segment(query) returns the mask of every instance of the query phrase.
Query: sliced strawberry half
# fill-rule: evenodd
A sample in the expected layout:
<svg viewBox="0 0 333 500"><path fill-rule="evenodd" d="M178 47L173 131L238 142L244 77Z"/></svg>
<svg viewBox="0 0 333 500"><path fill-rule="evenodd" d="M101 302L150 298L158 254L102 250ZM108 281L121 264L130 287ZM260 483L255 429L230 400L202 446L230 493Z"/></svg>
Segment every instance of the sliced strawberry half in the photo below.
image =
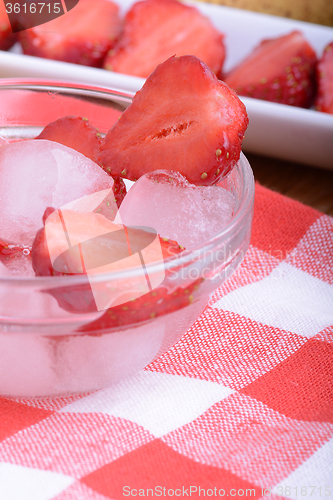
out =
<svg viewBox="0 0 333 500"><path fill-rule="evenodd" d="M129 261L127 257L136 256L140 251L144 252L144 263L153 263L164 260L175 255L184 249L175 242L160 238L156 238L156 234L148 232L141 228L127 228L114 224L100 214L92 213L82 213L69 210L55 210L48 208L44 217L45 227L38 232L34 241L31 253L33 270L37 276L58 276L81 275L85 279L78 285L71 285L50 289L49 293L55 297L62 308L73 313L97 311L96 290L94 296L88 277L101 272L125 271L132 267L142 266L141 260L137 258ZM102 291L103 295L113 293L111 298L116 307L118 302L122 304L142 295L142 285L146 286L148 293L149 287L146 283L146 278L133 276L119 282L113 281L111 289L108 284ZM106 265L111 266L106 269Z"/></svg>
<svg viewBox="0 0 333 500"><path fill-rule="evenodd" d="M17 40L16 34L13 34L6 10L5 5L6 2L0 2L0 49L5 51L9 49L14 45Z"/></svg>
<svg viewBox="0 0 333 500"><path fill-rule="evenodd" d="M118 121L108 132L101 145L101 161L104 168L110 168L112 175L125 177L133 181L148 172L160 169L178 171L192 183L198 185L209 185L215 183L232 168L239 159L243 137L248 124L248 119L245 107L236 94L225 84L217 79L207 65L194 56L183 56L170 58L158 67L147 80L141 90L134 96L132 104L127 108Z"/></svg>
<svg viewBox="0 0 333 500"><path fill-rule="evenodd" d="M19 36L24 54L84 65L100 67L106 54L112 47L121 30L118 5L108 0L80 0L76 6L64 15L49 22L21 32Z"/></svg>
<svg viewBox="0 0 333 500"><path fill-rule="evenodd" d="M318 87L316 100L315 105L317 110L327 113L333 114L333 41L325 47L322 57L319 62L317 68L317 81Z"/></svg>
<svg viewBox="0 0 333 500"><path fill-rule="evenodd" d="M209 19L203 15L194 7L187 6L175 0L146 0L136 2L126 15L123 31L115 48L108 53L104 63L104 68L118 72L147 78L157 66L171 56L191 54L196 56L206 63L215 73L220 73L225 57L225 51L222 34L216 30Z"/></svg>
<svg viewBox="0 0 333 500"><path fill-rule="evenodd" d="M316 55L313 49L306 40L300 31L294 31L289 34L277 38L265 40L242 62L225 76L222 75L223 80L240 95L301 107L310 107L314 96L315 86L314 78L316 63Z"/></svg>
<svg viewBox="0 0 333 500"><path fill-rule="evenodd" d="M76 150L96 163L99 163L101 136L97 129L85 118L73 116L65 116L47 125L36 139L42 139L54 141ZM114 178L113 192L118 208L119 208L126 194L126 187L122 178ZM110 171L106 171L110 176Z"/></svg>

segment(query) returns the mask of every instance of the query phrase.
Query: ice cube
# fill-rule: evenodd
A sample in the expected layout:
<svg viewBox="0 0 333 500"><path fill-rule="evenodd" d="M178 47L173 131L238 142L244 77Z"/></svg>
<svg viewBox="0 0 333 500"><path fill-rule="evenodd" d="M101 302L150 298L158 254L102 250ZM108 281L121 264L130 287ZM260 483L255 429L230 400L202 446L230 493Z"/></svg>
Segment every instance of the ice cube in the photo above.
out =
<svg viewBox="0 0 333 500"><path fill-rule="evenodd" d="M103 171L103 169L86 157L70 148L54 142L45 140L29 140L4 145L0 149L0 231L1 239L10 243L31 245L33 241L37 230L42 227L42 218L44 211L48 206L56 208L86 195L105 190L111 190L113 185L113 179Z"/></svg>
<svg viewBox="0 0 333 500"><path fill-rule="evenodd" d="M179 173L160 170L143 176L139 179L127 194L119 210L120 217L124 225L131 226L149 226L156 230L160 236L174 240L187 249L193 249L202 244L220 232L230 220L233 214L235 206L235 198L231 193L219 186L196 186L191 184Z"/></svg>
<svg viewBox="0 0 333 500"><path fill-rule="evenodd" d="M11 276L18 277L34 277L35 273L33 269L30 255L30 250L26 248L27 253L20 253L22 254L14 257L16 258L11 259L6 263L6 267L9 272Z"/></svg>
<svg viewBox="0 0 333 500"><path fill-rule="evenodd" d="M31 247L25 246L20 246L9 244L5 246L1 256L3 265L5 266L6 272L9 276L20 277L34 277L35 273L32 266L31 253ZM1 277L1 271L0 274Z"/></svg>

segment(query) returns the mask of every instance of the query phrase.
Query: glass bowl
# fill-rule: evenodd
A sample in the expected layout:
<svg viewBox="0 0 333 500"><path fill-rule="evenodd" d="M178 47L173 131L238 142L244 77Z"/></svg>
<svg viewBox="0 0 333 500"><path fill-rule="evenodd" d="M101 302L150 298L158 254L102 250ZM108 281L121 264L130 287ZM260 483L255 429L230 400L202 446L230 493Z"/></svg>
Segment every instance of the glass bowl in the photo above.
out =
<svg viewBox="0 0 333 500"><path fill-rule="evenodd" d="M85 285L84 276L46 277L0 277L0 395L12 397L35 397L62 396L93 391L113 384L139 371L171 347L188 329L205 307L213 291L232 275L243 259L249 245L253 212L254 182L252 170L243 154L234 169L219 183L236 197L236 207L232 219L216 236L194 250L184 252L164 261L148 265L150 277L165 271L165 280L154 292L154 297L148 293L145 307L133 319L123 303L121 323L117 319L117 310L73 313L58 305L57 297L80 292ZM104 135L131 102L131 96L110 90L75 84L40 80L4 79L0 81L0 135L9 142L36 137L45 125L63 116L72 115L88 117L92 124ZM136 269L94 275L96 286L135 278Z"/></svg>

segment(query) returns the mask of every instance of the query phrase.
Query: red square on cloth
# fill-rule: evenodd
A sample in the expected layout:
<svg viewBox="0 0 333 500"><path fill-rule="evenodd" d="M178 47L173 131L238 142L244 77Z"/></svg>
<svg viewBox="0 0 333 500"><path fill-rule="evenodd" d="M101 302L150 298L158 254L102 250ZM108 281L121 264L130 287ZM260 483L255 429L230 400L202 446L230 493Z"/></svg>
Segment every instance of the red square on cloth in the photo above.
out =
<svg viewBox="0 0 333 500"><path fill-rule="evenodd" d="M0 397L0 442L12 435L37 423L53 414L53 411L30 407L24 404L18 403L18 402Z"/></svg>
<svg viewBox="0 0 333 500"><path fill-rule="evenodd" d="M322 214L318 211L257 184L256 183L255 203L252 233L251 244L271 255L280 261L286 258L288 253L292 251L302 237L310 227Z"/></svg>
<svg viewBox="0 0 333 500"><path fill-rule="evenodd" d="M302 270L319 279L332 285L333 283L333 218L324 215L317 219L298 243L294 249L287 258L286 262L290 263L297 268Z"/></svg>
<svg viewBox="0 0 333 500"><path fill-rule="evenodd" d="M169 497L174 496L198 498L205 496L220 496L229 495L229 491L236 486L237 490L252 490L251 498L259 498L261 494L261 488L256 488L249 482L223 468L214 467L193 460L175 451L160 440L156 439L146 445L107 465L82 479L81 482L105 496L118 500L124 497L124 492L133 491L132 496L156 496Z"/></svg>
<svg viewBox="0 0 333 500"><path fill-rule="evenodd" d="M245 387L241 389L241 393L254 397L280 413L295 419L305 421L333 422L333 345L313 338L302 345L297 351L268 372Z"/></svg>

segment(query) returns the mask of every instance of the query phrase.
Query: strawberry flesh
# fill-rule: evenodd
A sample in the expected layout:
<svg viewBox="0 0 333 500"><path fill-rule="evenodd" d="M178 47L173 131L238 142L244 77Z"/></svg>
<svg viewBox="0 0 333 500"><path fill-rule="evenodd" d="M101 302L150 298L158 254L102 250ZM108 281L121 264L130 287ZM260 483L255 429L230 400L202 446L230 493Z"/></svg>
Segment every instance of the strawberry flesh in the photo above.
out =
<svg viewBox="0 0 333 500"><path fill-rule="evenodd" d="M313 49L306 40L300 31L294 31L286 35L273 39L264 40L246 59L224 76L222 75L223 80L240 95L301 107L309 107L312 103L315 91L314 77L316 64L316 55Z"/></svg>
<svg viewBox="0 0 333 500"><path fill-rule="evenodd" d="M215 183L231 169L239 159L243 137L248 124L248 119L245 107L236 94L224 83L219 81L207 65L194 56L172 57L157 67L147 80L141 90L134 96L132 104L125 110L118 121L110 130L102 141L101 147L102 153L100 158L104 169L110 169L112 176L121 176L134 181L144 174L158 169L178 171L194 185L210 185Z"/></svg>
<svg viewBox="0 0 333 500"><path fill-rule="evenodd" d="M89 66L100 67L107 53L114 44L121 30L121 24L118 11L119 7L110 0L81 0L75 7L64 15L49 22L21 32L19 36L24 54Z"/></svg>
<svg viewBox="0 0 333 500"><path fill-rule="evenodd" d="M221 70L225 56L225 51L222 34L218 32L209 19L204 16L194 7L187 6L175 0L146 0L135 3L126 15L123 31L114 49L109 52L104 63L105 68L113 71L147 78L158 65L173 55L181 55L192 54L204 61L216 74Z"/></svg>
<svg viewBox="0 0 333 500"><path fill-rule="evenodd" d="M333 41L325 47L322 57L319 62L317 68L317 80L318 88L316 100L315 105L317 110L327 113L333 114Z"/></svg>

